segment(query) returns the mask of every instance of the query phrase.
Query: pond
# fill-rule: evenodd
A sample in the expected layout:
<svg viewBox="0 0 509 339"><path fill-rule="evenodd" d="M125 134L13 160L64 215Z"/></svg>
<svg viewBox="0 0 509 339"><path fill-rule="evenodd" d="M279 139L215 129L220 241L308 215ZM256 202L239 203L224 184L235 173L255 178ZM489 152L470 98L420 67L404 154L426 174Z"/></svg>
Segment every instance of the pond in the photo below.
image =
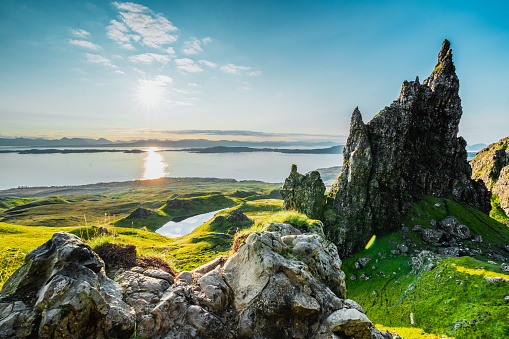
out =
<svg viewBox="0 0 509 339"><path fill-rule="evenodd" d="M184 218L175 218L164 225L155 231L157 233L164 236L172 238L180 237L186 235L190 233L196 228L212 218L219 212L226 209L219 210L202 214Z"/></svg>

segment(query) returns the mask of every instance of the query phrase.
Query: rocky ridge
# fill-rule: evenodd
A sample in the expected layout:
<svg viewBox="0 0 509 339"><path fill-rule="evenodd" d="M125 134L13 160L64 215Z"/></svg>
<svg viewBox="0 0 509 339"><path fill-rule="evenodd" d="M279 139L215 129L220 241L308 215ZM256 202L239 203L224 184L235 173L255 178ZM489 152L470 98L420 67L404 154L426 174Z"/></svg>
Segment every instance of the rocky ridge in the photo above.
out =
<svg viewBox="0 0 509 339"><path fill-rule="evenodd" d="M479 152L476 155L470 162L472 169L472 179L477 180L482 180L490 191L498 197L498 202L505 213L509 216L509 136L496 143L490 145Z"/></svg>
<svg viewBox="0 0 509 339"><path fill-rule="evenodd" d="M62 232L55 233L51 240L28 254L24 264L8 279L0 293L0 337L83 338L129 338L135 335L142 338L390 338L391 334L378 332L358 304L346 298L345 278L336 246L325 239L320 222L314 225L315 233L304 234L289 224L267 224L263 231L253 232L230 258L222 256L190 272L181 272L176 278L162 270L137 267L122 271L113 281L106 276L103 260L75 235Z"/></svg>
<svg viewBox="0 0 509 339"><path fill-rule="evenodd" d="M329 239L337 245L341 256L347 256L363 248L372 235L383 236L399 229L402 218L412 205L426 195L438 197L452 197L488 214L491 207L489 193L483 183L471 179L471 169L467 161L466 143L463 138L457 136L462 112L458 78L455 72L449 41L445 40L438 55L438 62L432 74L420 84L419 79L404 82L398 99L384 109L369 122L365 124L358 108L352 114L350 132L343 154L343 164L341 173L331 189L321 216L326 226L325 231ZM307 213L308 208L303 200L293 203L299 211ZM310 203L315 205L315 199Z"/></svg>

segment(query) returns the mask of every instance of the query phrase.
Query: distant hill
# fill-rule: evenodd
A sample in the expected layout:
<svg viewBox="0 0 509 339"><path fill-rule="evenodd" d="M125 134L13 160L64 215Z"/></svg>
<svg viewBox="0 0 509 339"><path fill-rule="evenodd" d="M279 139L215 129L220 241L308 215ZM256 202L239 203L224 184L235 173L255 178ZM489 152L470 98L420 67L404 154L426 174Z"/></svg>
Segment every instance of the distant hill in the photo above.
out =
<svg viewBox="0 0 509 339"><path fill-rule="evenodd" d="M0 138L0 146L23 147L88 147L92 146L97 147L110 147L114 146L123 147L165 147L184 148L197 147L201 148L212 147L317 147L330 147L338 144L337 143L328 141L322 142L296 141L246 141L224 140L191 139L177 140L161 140L155 139L122 141L112 141L102 138L97 139L83 138L69 138L65 137L60 139L24 138Z"/></svg>
<svg viewBox="0 0 509 339"><path fill-rule="evenodd" d="M466 148L467 151L473 151L477 152L487 147L487 145L483 143L480 143L472 145L467 145Z"/></svg>

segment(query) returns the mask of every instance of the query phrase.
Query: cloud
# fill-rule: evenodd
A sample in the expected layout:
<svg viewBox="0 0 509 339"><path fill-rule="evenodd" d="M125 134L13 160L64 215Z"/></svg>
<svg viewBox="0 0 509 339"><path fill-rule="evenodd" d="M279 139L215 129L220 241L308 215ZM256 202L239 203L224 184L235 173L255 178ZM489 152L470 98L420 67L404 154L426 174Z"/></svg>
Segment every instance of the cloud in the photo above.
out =
<svg viewBox="0 0 509 339"><path fill-rule="evenodd" d="M249 76L258 76L262 74L262 72L260 71L253 71L245 73Z"/></svg>
<svg viewBox="0 0 509 339"><path fill-rule="evenodd" d="M88 62L93 63L101 64L105 66L113 68L117 68L117 66L113 65L111 62L111 60L104 57L100 55L96 54L93 54L87 53L85 54Z"/></svg>
<svg viewBox="0 0 509 339"><path fill-rule="evenodd" d="M241 65L227 64L220 67L220 70L226 73L236 75L241 75L242 73L251 69L251 67Z"/></svg>
<svg viewBox="0 0 509 339"><path fill-rule="evenodd" d="M129 60L133 62L149 64L155 61L157 62L166 63L170 61L170 57L167 55L152 53L144 53L146 54L142 54L131 56L130 55Z"/></svg>
<svg viewBox="0 0 509 339"><path fill-rule="evenodd" d="M175 55L176 54L174 48L172 47L168 47L166 50L167 53L171 55Z"/></svg>
<svg viewBox="0 0 509 339"><path fill-rule="evenodd" d="M78 29L76 30L72 29L71 33L75 36L79 38L86 38L91 35L90 34L90 33L82 29Z"/></svg>
<svg viewBox="0 0 509 339"><path fill-rule="evenodd" d="M177 68L184 71L192 73L195 73L203 71L203 69L194 63L194 61L188 58L184 58L182 59L175 59L175 63L177 64Z"/></svg>
<svg viewBox="0 0 509 339"><path fill-rule="evenodd" d="M218 64L210 61L204 60L199 60L198 63L199 63L206 66L214 68L218 66Z"/></svg>
<svg viewBox="0 0 509 339"><path fill-rule="evenodd" d="M188 41L184 42L184 46L183 47L182 52L187 55L192 55L197 54L204 51L203 50L202 45L204 46L212 41L213 40L209 37L203 38L205 39L200 40L196 38L192 37L190 41Z"/></svg>
<svg viewBox="0 0 509 339"><path fill-rule="evenodd" d="M69 43L77 46L89 49L96 50L102 49L101 46L92 43L88 41L83 40L79 40L69 39Z"/></svg>
<svg viewBox="0 0 509 339"><path fill-rule="evenodd" d="M145 132L155 132L168 134L181 135L186 135L199 134L204 135L227 136L239 136L262 137L312 137L335 138L343 138L346 136L340 135L312 134L300 133L275 133L254 131L244 130L168 130L146 129L141 129L138 131Z"/></svg>
<svg viewBox="0 0 509 339"><path fill-rule="evenodd" d="M136 42L149 47L160 48L164 45L175 42L178 38L176 34L178 29L161 14L155 13L146 6L136 4L128 2L123 3L119 2L113 2L113 6L119 10L119 20L112 20L107 28L107 35L113 40L119 43L131 43Z"/></svg>

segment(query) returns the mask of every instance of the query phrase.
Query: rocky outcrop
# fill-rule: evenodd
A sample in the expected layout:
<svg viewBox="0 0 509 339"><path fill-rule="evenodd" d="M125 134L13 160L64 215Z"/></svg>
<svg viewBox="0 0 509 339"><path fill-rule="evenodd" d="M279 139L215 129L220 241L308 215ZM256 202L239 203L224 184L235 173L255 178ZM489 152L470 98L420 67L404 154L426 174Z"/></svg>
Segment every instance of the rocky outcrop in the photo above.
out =
<svg viewBox="0 0 509 339"><path fill-rule="evenodd" d="M505 213L509 216L509 137L503 139L496 143L490 145L479 152L476 155L470 162L472 169L472 179L477 180L482 180L490 191L498 197L498 203Z"/></svg>
<svg viewBox="0 0 509 339"><path fill-rule="evenodd" d="M304 175L297 172L297 167L294 163L292 166L290 175L286 179L281 191L281 195L284 201L283 206L285 210L295 210L306 214L311 218L320 219L322 215L326 199L325 195L325 186L318 171L313 171L308 174Z"/></svg>
<svg viewBox="0 0 509 339"><path fill-rule="evenodd" d="M118 284L106 277L102 260L85 244L77 236L59 231L46 243L27 254L24 264L6 281L0 293L0 337L77 338L127 338L133 333L135 325L135 314L132 308L123 301L123 290Z"/></svg>
<svg viewBox="0 0 509 339"><path fill-rule="evenodd" d="M399 229L402 217L412 205L426 195L445 197L452 195L458 200L486 213L490 210L489 194L483 183L471 180L471 170L467 160L466 141L458 135L458 127L462 113L461 100L458 93L459 81L455 71L449 42L445 39L438 57L438 64L430 76L420 84L419 80L404 82L399 98L365 125L358 107L354 110L351 121L350 132L344 151L342 172L332 187L327 202L327 210L324 215L328 237L336 243L342 256L346 256L364 247L372 235L384 235Z"/></svg>
<svg viewBox="0 0 509 339"><path fill-rule="evenodd" d="M106 277L102 260L76 236L65 233L56 233L50 241L28 254L25 262L6 283L0 294L0 337L89 338L128 338L134 335L139 338L363 338L393 338L387 333L380 333L365 315L363 309L355 302L345 298L345 278L335 245L325 239L320 224L314 226L317 232L304 234L289 224L268 224L264 230L251 233L235 254L228 258L221 256L211 262L192 271L181 272L176 278L162 270L134 267L119 274L114 281Z"/></svg>

